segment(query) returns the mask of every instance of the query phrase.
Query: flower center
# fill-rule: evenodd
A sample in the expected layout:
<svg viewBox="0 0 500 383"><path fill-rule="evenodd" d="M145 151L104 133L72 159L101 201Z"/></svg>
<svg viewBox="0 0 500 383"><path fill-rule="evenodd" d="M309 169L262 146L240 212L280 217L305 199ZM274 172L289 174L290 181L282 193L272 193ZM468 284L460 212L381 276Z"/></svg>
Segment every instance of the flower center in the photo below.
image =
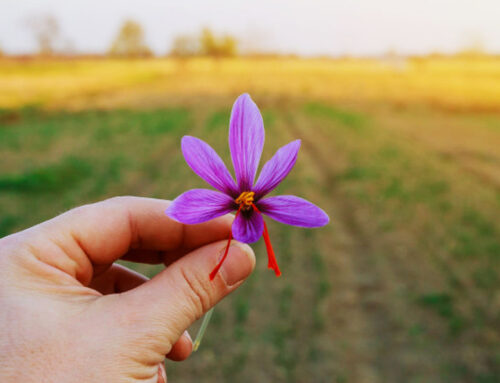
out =
<svg viewBox="0 0 500 383"><path fill-rule="evenodd" d="M245 191L240 194L238 198L235 199L235 203L239 205L241 210L246 210L244 211L250 210L252 206L254 201L254 197L255 193L251 191Z"/></svg>

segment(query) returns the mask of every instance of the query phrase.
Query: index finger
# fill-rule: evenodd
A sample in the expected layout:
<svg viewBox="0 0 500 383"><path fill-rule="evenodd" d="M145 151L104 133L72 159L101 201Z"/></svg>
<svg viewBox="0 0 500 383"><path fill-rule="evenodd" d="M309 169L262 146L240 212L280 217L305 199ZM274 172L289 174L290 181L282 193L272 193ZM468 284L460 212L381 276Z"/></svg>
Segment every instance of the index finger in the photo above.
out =
<svg viewBox="0 0 500 383"><path fill-rule="evenodd" d="M199 225L185 225L171 219L164 213L170 202L166 200L137 197L116 197L104 201L76 208L42 224L43 231L54 240L56 236L58 246L65 249L69 256L79 264L83 265L89 261L94 265L110 264L134 249L148 250L174 254L175 256L206 244L227 238L229 234L233 218L229 214ZM75 247L79 247L89 260L79 261L83 254L77 254ZM67 242L76 242L77 246Z"/></svg>

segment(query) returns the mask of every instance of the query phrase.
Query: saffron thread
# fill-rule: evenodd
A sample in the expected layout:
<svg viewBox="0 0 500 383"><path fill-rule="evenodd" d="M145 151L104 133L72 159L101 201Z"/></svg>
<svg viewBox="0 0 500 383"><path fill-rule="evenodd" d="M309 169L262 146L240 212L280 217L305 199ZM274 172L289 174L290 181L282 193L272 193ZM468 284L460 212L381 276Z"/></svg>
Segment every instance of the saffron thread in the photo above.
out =
<svg viewBox="0 0 500 383"><path fill-rule="evenodd" d="M229 234L229 236L227 244L224 253L222 257L218 263L209 275L210 281L211 279L212 282L215 277L226 258L228 254L229 249L232 238L232 229ZM242 208L241 204L235 215L235 220Z"/></svg>
<svg viewBox="0 0 500 383"><path fill-rule="evenodd" d="M265 222L266 221L263 221L264 225L264 230L263 235L268 255L268 268L274 270L276 276L278 277L282 274L277 263L276 258L271 242L267 226ZM258 213L261 214L260 210L259 210L255 204L252 204L253 209Z"/></svg>
<svg viewBox="0 0 500 383"><path fill-rule="evenodd" d="M219 262L209 275L210 280L213 281L217 273L225 260L227 256L232 238L232 232L230 232L228 241L226 246L225 251L222 257Z"/></svg>
<svg viewBox="0 0 500 383"><path fill-rule="evenodd" d="M273 248L270 239L266 223L264 221L264 231L263 235L268 255L268 268L273 269L277 277L281 276L281 272L278 266Z"/></svg>

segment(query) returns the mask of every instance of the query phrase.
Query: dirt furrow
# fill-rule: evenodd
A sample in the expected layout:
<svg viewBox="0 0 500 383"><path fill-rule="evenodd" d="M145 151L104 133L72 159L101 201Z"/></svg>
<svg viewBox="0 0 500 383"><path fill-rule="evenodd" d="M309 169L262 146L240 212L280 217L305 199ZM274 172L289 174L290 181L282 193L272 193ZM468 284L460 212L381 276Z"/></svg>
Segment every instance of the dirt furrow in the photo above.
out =
<svg viewBox="0 0 500 383"><path fill-rule="evenodd" d="M357 382L372 382L385 381L381 369L390 357L389 350L393 349L391 332L393 328L384 299L384 278L378 267L372 244L356 213L356 209L352 201L343 195L336 182L336 171L332 167L332 161L324 151L333 149L319 145L300 129L298 123L299 119L288 116L286 123L288 128L294 135L302 138L302 155L306 155L322 176L322 181L329 193L329 199L323 202L332 213L332 223L334 227L336 240L330 235L324 240L335 243L328 244L328 248L338 248L338 254L330 254L329 260L332 276L335 280L329 308L330 318L336 318L329 333L338 334L346 332L341 338L350 339L351 344L348 351L339 355L346 370L345 377Z"/></svg>

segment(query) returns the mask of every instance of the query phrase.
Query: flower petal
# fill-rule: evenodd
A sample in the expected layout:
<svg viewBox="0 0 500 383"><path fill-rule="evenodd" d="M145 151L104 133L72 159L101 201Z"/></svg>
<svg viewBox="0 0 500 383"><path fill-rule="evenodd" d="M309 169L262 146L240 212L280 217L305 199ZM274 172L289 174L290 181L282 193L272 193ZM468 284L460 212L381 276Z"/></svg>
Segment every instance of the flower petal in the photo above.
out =
<svg viewBox="0 0 500 383"><path fill-rule="evenodd" d="M270 160L266 162L262 169L259 177L254 188L252 189L256 195L256 199L265 195L276 188L279 183L286 177L293 167L297 159L298 152L300 148L301 142L300 140L296 140L280 148Z"/></svg>
<svg viewBox="0 0 500 383"><path fill-rule="evenodd" d="M271 197L261 200L257 203L258 209L263 213L280 222L291 225L312 228L326 225L329 221L329 217L322 209L308 201L298 197L290 195L286 195L284 196L279 196Z"/></svg>
<svg viewBox="0 0 500 383"><path fill-rule="evenodd" d="M245 243L252 243L258 241L262 235L264 227L264 222L261 214L255 211L251 211L247 213L239 213L235 219L232 226L232 233L234 238L239 241Z"/></svg>
<svg viewBox="0 0 500 383"><path fill-rule="evenodd" d="M165 212L170 217L184 224L195 224L204 222L234 211L234 201L227 195L216 191L205 189L192 189L178 196L170 205Z"/></svg>
<svg viewBox="0 0 500 383"><path fill-rule="evenodd" d="M230 123L229 140L230 149L237 182L240 192L251 190L262 152L265 134L262 117L257 106L252 100L248 94L242 94L236 101L233 106Z"/></svg>
<svg viewBox="0 0 500 383"><path fill-rule="evenodd" d="M212 186L224 193L233 195L237 194L236 185L230 173L222 160L212 147L200 139L190 136L184 136L181 141L182 151L186 161L193 171L199 176Z"/></svg>

